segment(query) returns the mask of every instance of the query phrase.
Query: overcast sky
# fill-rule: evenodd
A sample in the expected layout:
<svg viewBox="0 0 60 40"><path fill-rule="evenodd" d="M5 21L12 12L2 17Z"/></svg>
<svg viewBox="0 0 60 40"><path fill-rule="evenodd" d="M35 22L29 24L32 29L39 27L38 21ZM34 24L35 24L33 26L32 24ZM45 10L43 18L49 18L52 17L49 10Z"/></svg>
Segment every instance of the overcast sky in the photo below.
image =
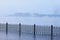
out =
<svg viewBox="0 0 60 40"><path fill-rule="evenodd" d="M60 5L60 0L0 0L0 16L3 16L12 14L20 12L23 13L37 13L46 14L50 14L54 13L55 8L59 9Z"/></svg>

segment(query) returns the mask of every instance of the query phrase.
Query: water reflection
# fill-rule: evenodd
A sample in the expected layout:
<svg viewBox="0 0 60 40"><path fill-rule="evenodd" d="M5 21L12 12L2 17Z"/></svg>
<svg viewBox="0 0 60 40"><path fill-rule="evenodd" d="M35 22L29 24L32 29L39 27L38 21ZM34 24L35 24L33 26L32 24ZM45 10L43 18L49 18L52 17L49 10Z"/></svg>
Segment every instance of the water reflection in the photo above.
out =
<svg viewBox="0 0 60 40"><path fill-rule="evenodd" d="M20 37L19 35L16 31L16 33L10 32L6 35L6 33L4 32L0 32L0 39L3 40L51 40L51 36L46 36L38 35L34 36L33 34L23 33L22 33ZM60 36L55 36L54 35L53 40L60 40Z"/></svg>

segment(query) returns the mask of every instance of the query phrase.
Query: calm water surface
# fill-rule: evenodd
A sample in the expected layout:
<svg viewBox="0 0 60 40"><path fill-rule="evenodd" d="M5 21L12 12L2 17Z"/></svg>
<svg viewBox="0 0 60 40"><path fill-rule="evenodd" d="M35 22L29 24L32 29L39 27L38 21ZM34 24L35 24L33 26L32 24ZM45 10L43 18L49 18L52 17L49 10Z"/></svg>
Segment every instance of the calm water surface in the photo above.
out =
<svg viewBox="0 0 60 40"><path fill-rule="evenodd" d="M9 33L7 36L5 32L0 32L0 40L51 40L51 36L44 36L36 35L36 36L35 38L33 34L28 34L22 33L20 37L19 37L18 33L14 33L10 32ZM54 38L53 36L53 40L60 40L60 37L59 36L55 36Z"/></svg>

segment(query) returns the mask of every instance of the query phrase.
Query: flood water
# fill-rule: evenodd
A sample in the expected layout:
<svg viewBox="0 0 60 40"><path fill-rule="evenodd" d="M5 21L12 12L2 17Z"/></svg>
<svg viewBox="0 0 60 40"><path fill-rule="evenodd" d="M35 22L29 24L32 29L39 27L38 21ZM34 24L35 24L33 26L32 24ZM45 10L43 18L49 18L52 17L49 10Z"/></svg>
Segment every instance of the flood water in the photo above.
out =
<svg viewBox="0 0 60 40"><path fill-rule="evenodd" d="M17 33L13 32L9 32L6 36L6 33L4 32L0 32L0 40L51 40L51 36L38 35L35 36L35 38L33 34L23 33L22 33L20 37L19 34L16 32ZM53 36L53 40L60 40L60 36L55 36L54 38Z"/></svg>

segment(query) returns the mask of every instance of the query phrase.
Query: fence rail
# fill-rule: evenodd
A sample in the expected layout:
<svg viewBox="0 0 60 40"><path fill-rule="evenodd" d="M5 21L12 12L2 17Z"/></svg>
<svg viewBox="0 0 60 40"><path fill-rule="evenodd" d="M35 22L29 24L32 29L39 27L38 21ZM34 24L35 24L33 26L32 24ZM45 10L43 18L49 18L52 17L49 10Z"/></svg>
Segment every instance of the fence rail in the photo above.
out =
<svg viewBox="0 0 60 40"><path fill-rule="evenodd" d="M52 25L48 27L38 26L35 23L34 25L21 25L21 23L18 24L18 25L15 25L11 27L12 31L14 28L17 30L18 30L19 33L19 36L21 36L21 32L29 32L34 34L34 38L36 36L36 34L38 34L38 33L42 35L46 34L47 35L50 34L51 37L51 40L53 40L53 37L54 35L60 35L59 29L60 30L60 27L55 27ZM5 25L6 26L6 36L7 35L11 25L9 26L9 24L7 23ZM1 28L0 29L2 28L3 29L4 26L3 25L0 25ZM17 27L19 27L17 28ZM3 26L3 27L2 26ZM16 27L16 28L15 28ZM13 28L13 29L12 28Z"/></svg>

